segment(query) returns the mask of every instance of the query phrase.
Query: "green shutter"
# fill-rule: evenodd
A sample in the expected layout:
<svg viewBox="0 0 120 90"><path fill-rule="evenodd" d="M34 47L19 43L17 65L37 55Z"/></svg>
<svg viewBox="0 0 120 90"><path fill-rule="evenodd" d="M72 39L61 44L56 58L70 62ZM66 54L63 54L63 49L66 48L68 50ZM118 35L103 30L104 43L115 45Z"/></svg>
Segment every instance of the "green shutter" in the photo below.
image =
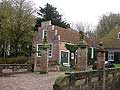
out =
<svg viewBox="0 0 120 90"><path fill-rule="evenodd" d="M97 59L97 50L98 49L94 48L94 61L98 60Z"/></svg>
<svg viewBox="0 0 120 90"><path fill-rule="evenodd" d="M114 52L114 62L116 63L120 63L120 53L118 52Z"/></svg>
<svg viewBox="0 0 120 90"><path fill-rule="evenodd" d="M94 52L93 58L91 58L92 52L92 48L88 48L88 64L90 64L90 65L94 63L95 60L96 62L97 56L96 48L93 48Z"/></svg>
<svg viewBox="0 0 120 90"><path fill-rule="evenodd" d="M91 48L88 48L88 64L91 64Z"/></svg>
<svg viewBox="0 0 120 90"><path fill-rule="evenodd" d="M108 61L108 51L106 51L105 54L105 61Z"/></svg>

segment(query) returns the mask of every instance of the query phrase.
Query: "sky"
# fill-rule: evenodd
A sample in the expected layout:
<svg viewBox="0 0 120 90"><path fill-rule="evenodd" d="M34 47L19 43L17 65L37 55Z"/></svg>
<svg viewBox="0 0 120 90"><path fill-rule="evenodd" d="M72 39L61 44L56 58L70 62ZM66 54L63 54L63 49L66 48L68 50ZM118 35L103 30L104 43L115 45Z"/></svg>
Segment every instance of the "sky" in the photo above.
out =
<svg viewBox="0 0 120 90"><path fill-rule="evenodd" d="M96 26L100 18L103 14L108 14L110 12L116 13L120 13L120 0L32 0L36 5L35 4L36 8L39 8L39 6L45 7L43 6L47 3L48 3L54 6L55 7L56 7L60 14L62 14L65 19L72 24L75 23L81 22L90 24L94 26Z"/></svg>

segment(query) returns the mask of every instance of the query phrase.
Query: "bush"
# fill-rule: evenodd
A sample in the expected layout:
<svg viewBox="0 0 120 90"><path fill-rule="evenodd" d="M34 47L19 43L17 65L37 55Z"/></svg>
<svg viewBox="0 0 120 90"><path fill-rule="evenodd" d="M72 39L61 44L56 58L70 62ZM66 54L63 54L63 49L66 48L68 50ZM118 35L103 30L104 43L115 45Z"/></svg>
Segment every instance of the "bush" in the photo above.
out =
<svg viewBox="0 0 120 90"><path fill-rule="evenodd" d="M59 69L61 70L59 71L71 72L71 71L75 71L74 68L72 68L65 66L60 65Z"/></svg>
<svg viewBox="0 0 120 90"><path fill-rule="evenodd" d="M44 71L40 71L40 74L47 74L49 72Z"/></svg>

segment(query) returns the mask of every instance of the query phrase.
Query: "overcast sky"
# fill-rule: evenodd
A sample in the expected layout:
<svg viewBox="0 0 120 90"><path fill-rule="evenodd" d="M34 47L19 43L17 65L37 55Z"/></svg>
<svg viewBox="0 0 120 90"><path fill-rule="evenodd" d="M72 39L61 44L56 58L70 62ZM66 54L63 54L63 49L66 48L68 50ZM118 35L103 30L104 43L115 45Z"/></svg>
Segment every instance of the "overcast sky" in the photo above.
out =
<svg viewBox="0 0 120 90"><path fill-rule="evenodd" d="M59 14L63 14L63 17L66 18L67 21L71 23L80 22L88 23L94 25L94 27L97 23L99 19L102 14L107 14L105 13L112 12L116 13L120 12L120 0L33 0L31 1L35 2L37 9L40 6L45 7L43 6L47 3L52 4L55 8L56 6L57 10L61 13Z"/></svg>

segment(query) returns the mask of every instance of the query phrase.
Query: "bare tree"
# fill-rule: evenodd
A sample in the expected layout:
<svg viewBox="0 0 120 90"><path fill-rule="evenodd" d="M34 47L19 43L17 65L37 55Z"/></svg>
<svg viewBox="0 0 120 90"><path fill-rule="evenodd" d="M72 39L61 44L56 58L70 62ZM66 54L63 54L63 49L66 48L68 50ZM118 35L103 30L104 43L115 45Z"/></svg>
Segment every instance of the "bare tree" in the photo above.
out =
<svg viewBox="0 0 120 90"><path fill-rule="evenodd" d="M98 38L99 38L103 37L107 34L113 29L114 29L116 25L120 25L120 14L118 13L119 14L110 13L108 14L105 15L105 14L101 16L101 17L96 28L96 30Z"/></svg>
<svg viewBox="0 0 120 90"><path fill-rule="evenodd" d="M84 32L89 38L89 36L96 37L96 32L95 31L96 29L97 28L88 23L79 22L75 24L73 24L73 28L79 32Z"/></svg>
<svg viewBox="0 0 120 90"><path fill-rule="evenodd" d="M81 22L79 22L75 24L75 27L77 31L83 31L84 33L85 29L85 24Z"/></svg>

